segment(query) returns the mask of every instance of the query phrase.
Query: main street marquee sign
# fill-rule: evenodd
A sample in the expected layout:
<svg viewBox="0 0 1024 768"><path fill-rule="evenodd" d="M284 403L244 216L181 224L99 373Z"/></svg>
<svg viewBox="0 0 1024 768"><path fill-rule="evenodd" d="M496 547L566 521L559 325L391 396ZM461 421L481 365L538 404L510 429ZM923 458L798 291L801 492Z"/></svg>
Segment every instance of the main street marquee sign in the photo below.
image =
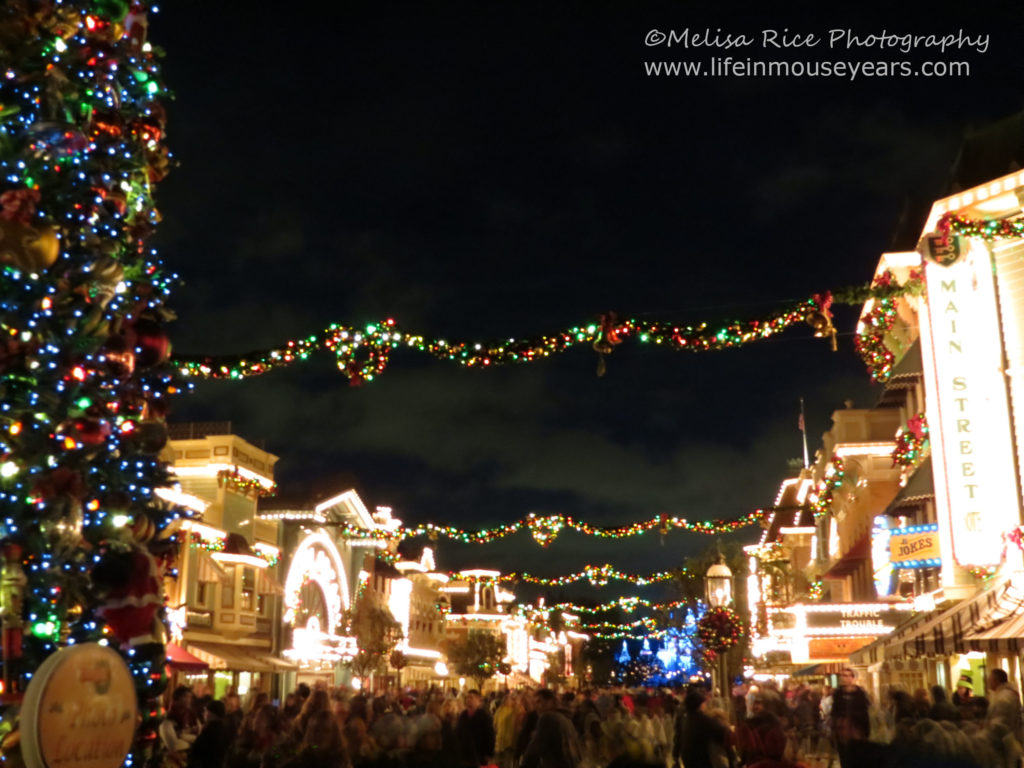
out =
<svg viewBox="0 0 1024 768"><path fill-rule="evenodd" d="M927 417L931 429L940 547L962 566L992 566L1000 564L1001 535L1020 523L1008 404L992 260L984 243L971 239L968 251L945 265L930 261L924 265L928 299L922 318L922 356L926 367Z"/></svg>

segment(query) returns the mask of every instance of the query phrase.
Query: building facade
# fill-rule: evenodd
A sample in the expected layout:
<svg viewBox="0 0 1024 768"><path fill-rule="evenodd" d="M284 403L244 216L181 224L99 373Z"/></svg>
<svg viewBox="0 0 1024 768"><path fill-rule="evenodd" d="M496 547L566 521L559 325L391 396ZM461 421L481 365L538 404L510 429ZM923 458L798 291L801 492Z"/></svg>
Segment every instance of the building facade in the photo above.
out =
<svg viewBox="0 0 1024 768"><path fill-rule="evenodd" d="M173 424L163 458L171 464L178 486L161 492L192 511L196 517L181 523L182 545L177 566L177 577L167 585L167 602L171 633L170 662L178 680L220 697L231 687L242 696L253 690L278 692L281 676L293 667L279 655L277 626L280 622L283 592L279 574L281 549L279 524L260 519L256 513L259 497L274 490L273 468L278 458L232 433L228 423Z"/></svg>
<svg viewBox="0 0 1024 768"><path fill-rule="evenodd" d="M916 615L890 636L854 655L879 690L913 674L921 681L949 686L964 673L971 675L976 692L982 695L986 670L1003 667L1020 688L1024 624L1018 619L1024 600L1021 548L1021 449L1024 427L1024 237L1006 222L1020 221L1024 196L1024 173L1014 172L933 202L917 251L882 255L878 275L903 269L907 280L918 280L925 291L898 300L910 308L894 321L911 343L902 345L883 335L881 348L889 353L893 372L903 368L904 386L885 384L904 418L902 440L921 446L920 455L907 462L897 500L903 503L913 530L895 548L923 587L915 599ZM978 223L1011 236L988 238L958 234L949 224L949 216ZM881 313L876 301L867 303L861 320L869 322Z"/></svg>

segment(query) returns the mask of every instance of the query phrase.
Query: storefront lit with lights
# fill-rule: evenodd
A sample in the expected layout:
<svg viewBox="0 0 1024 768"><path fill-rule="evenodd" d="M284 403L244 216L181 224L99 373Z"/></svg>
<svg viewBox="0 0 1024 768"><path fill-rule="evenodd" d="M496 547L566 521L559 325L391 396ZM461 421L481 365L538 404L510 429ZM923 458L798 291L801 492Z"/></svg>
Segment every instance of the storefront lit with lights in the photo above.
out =
<svg viewBox="0 0 1024 768"><path fill-rule="evenodd" d="M925 484L918 479L925 472L933 490L933 516L908 519L906 534L892 540L906 570L935 575L914 599L919 613L890 636L855 654L854 661L865 668L876 685L911 682L951 686L962 672L973 677L975 693L984 694L984 670L995 667L1005 668L1017 689L1022 683L1020 608L1024 601L1021 542L1021 451L1024 429L1024 239L1012 223L1021 219L1024 196L1024 173L1014 172L934 202L916 250L883 255L878 271L916 271L927 293L898 300L916 309L914 321L905 325L920 337L910 352L920 354L916 401L905 406L911 440L905 489ZM913 356L898 348L890 350L892 367ZM866 304L863 318L878 310ZM916 496L921 491L903 491L900 496Z"/></svg>

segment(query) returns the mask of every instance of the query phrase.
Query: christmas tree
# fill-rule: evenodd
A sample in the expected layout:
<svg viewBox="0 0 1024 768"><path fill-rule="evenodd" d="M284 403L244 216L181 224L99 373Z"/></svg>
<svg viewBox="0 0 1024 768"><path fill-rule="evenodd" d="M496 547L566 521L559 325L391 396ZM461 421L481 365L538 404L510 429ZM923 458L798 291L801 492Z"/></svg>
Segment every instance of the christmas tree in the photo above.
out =
<svg viewBox="0 0 1024 768"><path fill-rule="evenodd" d="M165 176L170 162L163 141L165 119L156 50L146 39L148 3L119 0L6 0L0 12L0 423L0 512L3 720L6 729L32 674L48 656L67 645L98 641L122 652L135 679L143 720L131 762L154 740L160 711L155 699L166 685L161 609L163 570L175 555L174 521L183 513L157 493L170 480L157 455L167 442L165 397L174 390L167 361L171 350L163 324L171 318L164 304L173 281L146 242L160 217L153 205L153 185ZM3 757L17 757L8 738Z"/></svg>

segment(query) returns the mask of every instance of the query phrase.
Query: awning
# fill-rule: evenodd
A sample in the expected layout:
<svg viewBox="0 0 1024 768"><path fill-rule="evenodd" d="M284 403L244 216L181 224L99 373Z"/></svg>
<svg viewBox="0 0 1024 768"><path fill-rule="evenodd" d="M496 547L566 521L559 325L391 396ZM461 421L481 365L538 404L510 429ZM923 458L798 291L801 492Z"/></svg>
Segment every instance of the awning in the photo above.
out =
<svg viewBox="0 0 1024 768"><path fill-rule="evenodd" d="M209 668L209 664L193 655L174 643L168 643L165 647L166 656L168 665L179 671L192 672L204 671Z"/></svg>
<svg viewBox="0 0 1024 768"><path fill-rule="evenodd" d="M894 516L901 514L901 509L924 500L934 498L934 483L931 457L929 456L920 464L909 478L906 485L901 489L887 507L884 514Z"/></svg>
<svg viewBox="0 0 1024 768"><path fill-rule="evenodd" d="M257 656L258 651L254 649L251 654L243 647L217 643L189 643L189 650L200 659L207 662L210 668L216 670L246 671L255 672L273 672L277 669L262 656Z"/></svg>
<svg viewBox="0 0 1024 768"><path fill-rule="evenodd" d="M280 596L284 596L284 589L280 582L270 573L270 569L265 569L257 572L257 588L259 593L264 594L268 594Z"/></svg>
<svg viewBox="0 0 1024 768"><path fill-rule="evenodd" d="M292 672L297 671L298 667L296 663L267 654L262 654L253 652L250 655L273 668L276 672Z"/></svg>
<svg viewBox="0 0 1024 768"><path fill-rule="evenodd" d="M851 654L850 659L852 664L863 665L879 663L888 659L904 658L903 645L904 641L913 636L924 627L930 624L944 612L938 610L918 613L896 627L892 632Z"/></svg>
<svg viewBox="0 0 1024 768"><path fill-rule="evenodd" d="M831 674L838 674L846 665L840 662L822 662L803 668L792 673L792 677L802 677L823 676Z"/></svg>
<svg viewBox="0 0 1024 768"><path fill-rule="evenodd" d="M1003 651L1016 652L1024 647L1024 586L1019 575L1017 579L1011 578L997 598L996 604L980 622L966 634L965 641L972 649L996 652Z"/></svg>
<svg viewBox="0 0 1024 768"><path fill-rule="evenodd" d="M985 590L944 610L922 614L897 628L894 632L851 655L851 660L860 664L874 663L888 659L919 657L933 655L942 656L973 651L997 650L1015 639L1012 635L1021 610L1024 606L1024 573L999 579Z"/></svg>
<svg viewBox="0 0 1024 768"><path fill-rule="evenodd" d="M223 568L212 559L209 552L200 548L196 550L198 554L198 581L205 582L218 582L227 583L229 579Z"/></svg>
<svg viewBox="0 0 1024 768"><path fill-rule="evenodd" d="M867 533L844 553L822 576L826 578L833 578L847 575L854 572L865 560L869 560L871 555L871 544L870 533Z"/></svg>

